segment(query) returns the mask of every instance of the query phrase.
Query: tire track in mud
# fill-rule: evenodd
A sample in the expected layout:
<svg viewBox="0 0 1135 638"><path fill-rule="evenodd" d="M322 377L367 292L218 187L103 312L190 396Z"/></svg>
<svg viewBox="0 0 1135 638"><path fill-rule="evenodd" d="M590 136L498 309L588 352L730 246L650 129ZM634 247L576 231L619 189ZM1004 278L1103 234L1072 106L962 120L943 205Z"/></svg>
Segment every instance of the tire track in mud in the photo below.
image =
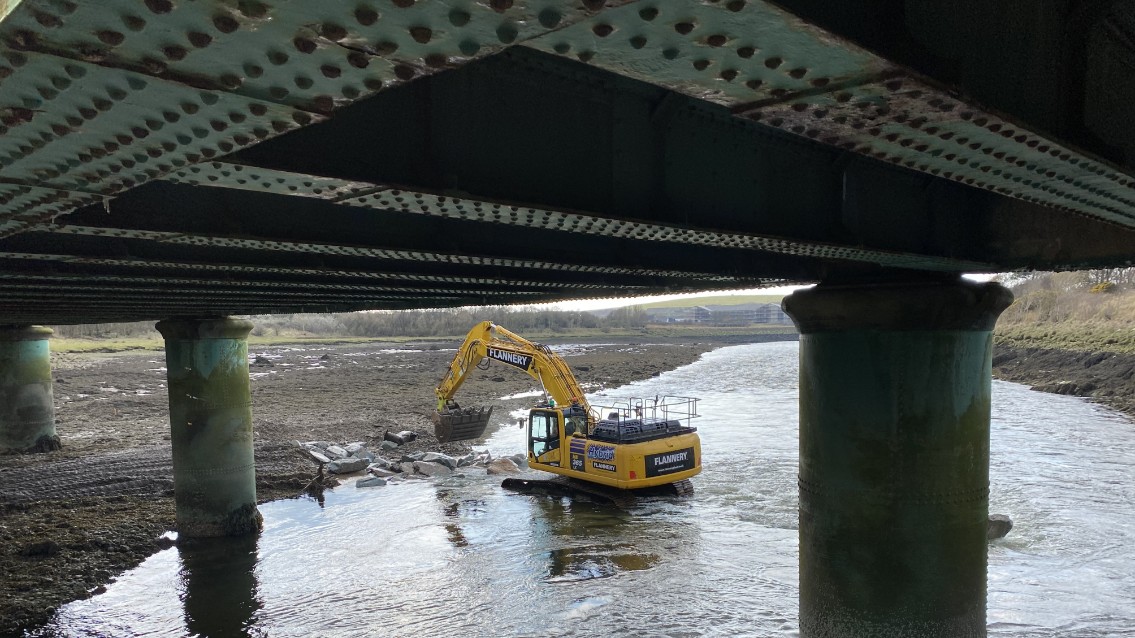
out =
<svg viewBox="0 0 1135 638"><path fill-rule="evenodd" d="M24 465L0 471L0 504L97 496L140 495L172 496L173 476L171 448L165 445L98 455L81 459L69 459ZM309 469L290 444L269 443L254 446L257 480L296 475Z"/></svg>

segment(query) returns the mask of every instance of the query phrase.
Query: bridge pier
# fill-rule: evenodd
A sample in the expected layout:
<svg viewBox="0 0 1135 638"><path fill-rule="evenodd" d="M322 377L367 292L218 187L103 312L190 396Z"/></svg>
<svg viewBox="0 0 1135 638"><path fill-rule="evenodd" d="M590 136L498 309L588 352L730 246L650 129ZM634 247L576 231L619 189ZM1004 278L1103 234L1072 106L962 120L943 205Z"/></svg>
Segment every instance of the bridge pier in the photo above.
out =
<svg viewBox="0 0 1135 638"><path fill-rule="evenodd" d="M60 445L55 426L49 342L53 330L40 326L0 326L0 453L45 452L59 449Z"/></svg>
<svg viewBox="0 0 1135 638"><path fill-rule="evenodd" d="M800 631L803 638L986 637L986 531L987 527L992 329L1000 312L1012 301L1011 293L997 284L978 284L959 279L951 282L821 286L791 294L783 305L800 330Z"/></svg>
<svg viewBox="0 0 1135 638"><path fill-rule="evenodd" d="M155 326L165 339L169 398L176 512L179 535L187 537L233 536L259 531L262 519L256 508L255 473L252 440L250 387L246 338L252 327L251 322L229 318L163 320Z"/></svg>

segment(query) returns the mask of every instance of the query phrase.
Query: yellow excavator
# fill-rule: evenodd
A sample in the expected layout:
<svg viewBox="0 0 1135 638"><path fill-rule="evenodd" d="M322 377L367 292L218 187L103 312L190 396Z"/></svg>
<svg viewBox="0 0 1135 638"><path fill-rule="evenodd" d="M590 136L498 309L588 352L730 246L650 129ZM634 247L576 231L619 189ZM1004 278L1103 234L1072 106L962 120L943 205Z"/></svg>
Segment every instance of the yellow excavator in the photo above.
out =
<svg viewBox="0 0 1135 638"><path fill-rule="evenodd" d="M678 494L690 490L688 479L701 471L700 439L690 420L696 416L696 399L687 397L655 397L651 399L628 399L600 409L592 408L566 362L548 347L530 341L486 320L471 329L436 389L438 404L434 419L436 434L440 442L479 438L489 423L491 408L463 408L452 400L471 370L495 361L523 370L541 384L545 398L529 411L527 423L527 453L530 467L611 488L633 490L674 484Z"/></svg>

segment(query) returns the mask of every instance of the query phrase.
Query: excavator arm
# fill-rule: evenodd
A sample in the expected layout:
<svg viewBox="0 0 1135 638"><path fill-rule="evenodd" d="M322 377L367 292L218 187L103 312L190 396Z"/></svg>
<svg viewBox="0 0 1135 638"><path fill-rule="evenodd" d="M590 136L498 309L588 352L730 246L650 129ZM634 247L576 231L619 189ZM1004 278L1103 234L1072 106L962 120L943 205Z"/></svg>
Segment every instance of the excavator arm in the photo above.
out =
<svg viewBox="0 0 1135 638"><path fill-rule="evenodd" d="M437 412L435 416L436 433L441 441L478 438L487 425L491 411L462 409L451 401L470 371L487 359L495 360L520 369L539 381L544 391L557 404L565 406L576 404L591 413L583 392L564 360L546 346L532 342L488 321L483 321L471 329L436 389L437 401Z"/></svg>

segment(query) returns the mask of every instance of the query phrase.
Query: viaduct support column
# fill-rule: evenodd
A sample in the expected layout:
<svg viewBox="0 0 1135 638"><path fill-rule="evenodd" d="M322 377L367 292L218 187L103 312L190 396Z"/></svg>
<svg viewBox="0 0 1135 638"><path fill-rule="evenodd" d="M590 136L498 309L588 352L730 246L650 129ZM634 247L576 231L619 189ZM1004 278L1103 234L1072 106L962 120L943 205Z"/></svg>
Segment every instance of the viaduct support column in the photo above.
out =
<svg viewBox="0 0 1135 638"><path fill-rule="evenodd" d="M54 333L51 329L39 326L21 327L0 327L0 452L44 452L59 449L60 445L55 426L49 347L48 339Z"/></svg>
<svg viewBox="0 0 1135 638"><path fill-rule="evenodd" d="M255 474L252 440L250 387L246 338L252 327L251 322L229 318L163 320L155 326L165 339L169 398L176 512L179 534L186 537L237 535L259 531L262 519L256 508Z"/></svg>
<svg viewBox="0 0 1135 638"><path fill-rule="evenodd" d="M998 284L977 284L958 279L950 282L821 286L791 294L783 305L800 330L800 625L802 638L880 638L884 637L963 638L986 636L986 529L987 523L992 329L998 315L1011 302L1012 294Z"/></svg>

